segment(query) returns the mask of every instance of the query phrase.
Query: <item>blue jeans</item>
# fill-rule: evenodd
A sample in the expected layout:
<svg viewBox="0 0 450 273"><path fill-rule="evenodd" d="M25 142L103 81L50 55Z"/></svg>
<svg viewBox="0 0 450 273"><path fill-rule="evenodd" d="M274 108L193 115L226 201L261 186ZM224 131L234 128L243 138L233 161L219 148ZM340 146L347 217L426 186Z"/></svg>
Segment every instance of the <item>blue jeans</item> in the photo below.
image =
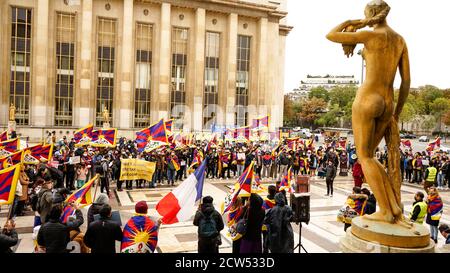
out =
<svg viewBox="0 0 450 273"><path fill-rule="evenodd" d="M174 182L175 170L173 170L169 168L168 167L167 172L168 184L172 184L173 186Z"/></svg>
<svg viewBox="0 0 450 273"><path fill-rule="evenodd" d="M431 233L430 235L431 239L436 240L437 240L438 236L438 227L436 226L430 225L430 233Z"/></svg>
<svg viewBox="0 0 450 273"><path fill-rule="evenodd" d="M244 167L244 165L239 165L238 163L237 168L237 176L239 176L239 178L242 174L244 170L245 165Z"/></svg>
<svg viewBox="0 0 450 273"><path fill-rule="evenodd" d="M437 185L438 187L442 187L443 185L443 177L442 173L438 173L437 176Z"/></svg>

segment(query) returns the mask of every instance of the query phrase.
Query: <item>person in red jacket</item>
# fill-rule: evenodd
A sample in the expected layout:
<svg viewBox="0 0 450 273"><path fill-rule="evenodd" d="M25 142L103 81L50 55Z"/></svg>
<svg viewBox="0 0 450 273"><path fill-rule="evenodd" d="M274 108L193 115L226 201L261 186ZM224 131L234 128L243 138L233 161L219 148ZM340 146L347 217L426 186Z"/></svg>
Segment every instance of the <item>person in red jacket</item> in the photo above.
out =
<svg viewBox="0 0 450 273"><path fill-rule="evenodd" d="M354 180L354 186L357 187L362 187L364 174L360 163L358 159L356 154L353 154L352 157L353 160L356 160L353 166L352 172Z"/></svg>

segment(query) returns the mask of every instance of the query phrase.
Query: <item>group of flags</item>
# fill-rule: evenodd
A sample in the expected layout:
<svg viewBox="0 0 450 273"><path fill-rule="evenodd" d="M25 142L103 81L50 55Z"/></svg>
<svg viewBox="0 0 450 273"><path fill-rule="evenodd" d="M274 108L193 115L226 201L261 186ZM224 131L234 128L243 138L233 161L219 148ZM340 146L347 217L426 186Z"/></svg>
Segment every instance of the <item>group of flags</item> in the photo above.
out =
<svg viewBox="0 0 450 273"><path fill-rule="evenodd" d="M20 171L22 164L38 164L41 162L46 162L50 161L53 154L53 144L44 145L40 144L22 149L20 151L19 139L18 138L0 142L0 205L7 205L13 203L15 191Z"/></svg>
<svg viewBox="0 0 450 273"><path fill-rule="evenodd" d="M89 145L95 147L116 147L117 130L116 128L95 130L92 124L80 129L74 133L74 140L76 146L80 146Z"/></svg>

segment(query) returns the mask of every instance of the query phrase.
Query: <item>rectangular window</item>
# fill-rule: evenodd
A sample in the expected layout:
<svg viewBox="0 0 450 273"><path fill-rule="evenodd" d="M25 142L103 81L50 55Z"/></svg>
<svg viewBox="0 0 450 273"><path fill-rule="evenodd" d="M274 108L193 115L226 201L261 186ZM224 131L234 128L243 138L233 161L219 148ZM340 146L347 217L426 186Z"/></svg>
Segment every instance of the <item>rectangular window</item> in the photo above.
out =
<svg viewBox="0 0 450 273"><path fill-rule="evenodd" d="M178 28L173 28L172 33L172 58L171 81L170 113L172 118L176 117L181 119L183 116L186 99L186 92L185 88L186 80L187 55L188 49L188 29ZM174 123L174 127L178 127L182 125L180 124Z"/></svg>
<svg viewBox="0 0 450 273"><path fill-rule="evenodd" d="M32 10L27 8L11 7L12 16L11 27L11 49L10 53L11 57L11 73L9 98L10 104L14 105L16 109L16 113L15 117L18 125L28 125L29 123L30 100L31 84L31 57L32 49L31 45L32 37Z"/></svg>
<svg viewBox="0 0 450 273"><path fill-rule="evenodd" d="M237 64L236 87L236 108L237 106L236 115L236 126L247 126L248 114L246 110L248 105L249 89L249 76L250 54L250 47L251 37L248 36L238 35L237 54Z"/></svg>
<svg viewBox="0 0 450 273"><path fill-rule="evenodd" d="M100 127L103 123L103 117L102 113L105 108L108 109L110 121L112 121L113 104L114 84L115 47L116 43L116 20L103 18L98 18L97 27L97 42L98 50L97 54L98 58L97 85L96 112L96 125Z"/></svg>
<svg viewBox="0 0 450 273"><path fill-rule="evenodd" d="M207 32L205 42L205 61L204 84L204 100L203 123L205 127L204 129L210 129L211 125L216 122L217 117L219 78L219 71L220 49L220 34L212 32Z"/></svg>
<svg viewBox="0 0 450 273"><path fill-rule="evenodd" d="M136 28L136 49L135 72L135 103L134 126L137 128L142 128L150 125L151 86L151 76L152 54L152 39L153 27L149 24L137 23Z"/></svg>
<svg viewBox="0 0 450 273"><path fill-rule="evenodd" d="M76 40L75 31L76 23L74 14L57 13L56 26L56 76L55 99L55 126L72 126L74 78L74 56Z"/></svg>

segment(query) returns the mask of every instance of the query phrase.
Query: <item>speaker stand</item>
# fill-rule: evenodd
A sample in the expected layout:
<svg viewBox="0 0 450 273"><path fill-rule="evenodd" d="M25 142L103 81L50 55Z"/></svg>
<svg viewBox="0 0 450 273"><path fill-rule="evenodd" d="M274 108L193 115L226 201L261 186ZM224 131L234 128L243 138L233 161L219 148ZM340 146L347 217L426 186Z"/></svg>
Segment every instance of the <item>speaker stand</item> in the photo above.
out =
<svg viewBox="0 0 450 273"><path fill-rule="evenodd" d="M299 242L296 247L295 245L294 251L294 253L296 249L299 248L299 251L297 252L301 253L301 249L302 249L306 252L304 253L308 253L306 249L304 247L301 242L302 234L302 222L300 222L299 225Z"/></svg>

